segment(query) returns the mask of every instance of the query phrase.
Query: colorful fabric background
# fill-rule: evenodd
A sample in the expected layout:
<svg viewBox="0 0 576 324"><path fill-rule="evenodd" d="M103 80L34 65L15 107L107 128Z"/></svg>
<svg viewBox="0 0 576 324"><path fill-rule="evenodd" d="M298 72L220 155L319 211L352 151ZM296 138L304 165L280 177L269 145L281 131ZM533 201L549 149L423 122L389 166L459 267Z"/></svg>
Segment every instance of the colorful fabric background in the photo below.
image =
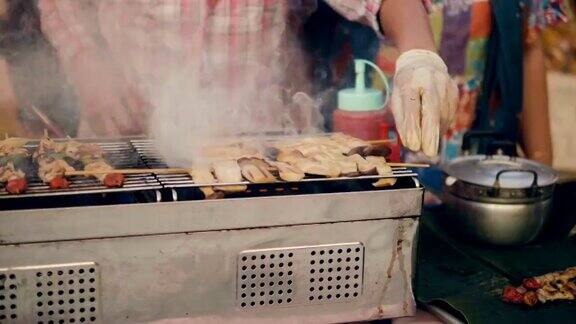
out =
<svg viewBox="0 0 576 324"><path fill-rule="evenodd" d="M462 136L471 126L474 121L477 102L482 85L487 54L487 44L492 28L493 18L492 8L489 0L424 0L428 9L436 43L440 54L446 62L450 73L458 82L461 94L455 123L453 127L444 139L443 143L441 160L448 160L459 156ZM525 0L523 4L525 15L524 20L527 25L525 42L530 43L540 30L568 19L563 9L563 0Z"/></svg>

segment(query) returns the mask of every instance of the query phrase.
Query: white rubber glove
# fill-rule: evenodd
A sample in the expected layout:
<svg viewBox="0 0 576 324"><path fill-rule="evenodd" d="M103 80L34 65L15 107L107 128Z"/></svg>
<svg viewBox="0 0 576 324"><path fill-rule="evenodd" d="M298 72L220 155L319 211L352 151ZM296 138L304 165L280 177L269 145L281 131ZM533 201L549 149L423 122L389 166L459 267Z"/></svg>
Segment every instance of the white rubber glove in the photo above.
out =
<svg viewBox="0 0 576 324"><path fill-rule="evenodd" d="M449 76L446 64L436 53L425 50L410 50L402 54L397 60L391 104L397 128L404 146L413 151L423 151L428 157L435 157L438 153L440 136L446 132L452 123L457 108L458 90L456 83Z"/></svg>

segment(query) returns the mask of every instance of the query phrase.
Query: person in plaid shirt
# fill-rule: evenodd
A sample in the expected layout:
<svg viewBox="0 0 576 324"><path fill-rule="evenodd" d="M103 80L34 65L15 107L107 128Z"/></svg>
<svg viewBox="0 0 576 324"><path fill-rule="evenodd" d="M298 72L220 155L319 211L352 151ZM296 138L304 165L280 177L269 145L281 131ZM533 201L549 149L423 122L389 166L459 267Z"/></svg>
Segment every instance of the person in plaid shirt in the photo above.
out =
<svg viewBox="0 0 576 324"><path fill-rule="evenodd" d="M195 67L199 83L206 82L205 86L226 86L230 88L250 82L274 66L290 27L296 29L315 8L316 0L121 0L39 0L42 30L56 50L62 66L74 86L82 107L80 134L114 135L142 133L150 89L164 80L162 75L180 66ZM398 60L392 107L403 143L410 149L432 156L437 154L439 135L451 122L456 106L457 88L447 73L446 65L435 52L435 46L422 0L324 0L347 19L369 25L378 33L384 32L404 54ZM283 54L288 57L295 53L289 51ZM207 81L207 75L216 77ZM297 70L291 65L290 70Z"/></svg>

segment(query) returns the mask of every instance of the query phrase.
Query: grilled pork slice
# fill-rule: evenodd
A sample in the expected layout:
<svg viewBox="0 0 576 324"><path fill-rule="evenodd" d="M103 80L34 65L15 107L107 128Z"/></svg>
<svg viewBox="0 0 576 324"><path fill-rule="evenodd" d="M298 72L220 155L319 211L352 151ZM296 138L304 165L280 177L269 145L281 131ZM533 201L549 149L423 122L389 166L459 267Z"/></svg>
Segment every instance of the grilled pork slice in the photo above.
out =
<svg viewBox="0 0 576 324"><path fill-rule="evenodd" d="M341 154L319 153L311 157L315 160L319 161L333 169L337 168L340 170L339 175L348 176L358 176L358 170L357 163L353 160L349 159L345 156Z"/></svg>
<svg viewBox="0 0 576 324"><path fill-rule="evenodd" d="M243 158L238 160L238 165L240 166L242 175L249 181L253 183L267 183L276 181L276 179L270 171L270 166L263 160L255 158Z"/></svg>
<svg viewBox="0 0 576 324"><path fill-rule="evenodd" d="M303 180L305 177L305 173L301 170L296 167L284 162L267 162L274 166L278 170L278 174L281 179L288 182L297 182Z"/></svg>
<svg viewBox="0 0 576 324"><path fill-rule="evenodd" d="M260 152L255 148L250 146L243 143L234 143L236 144L224 145L212 146L208 146L202 149L202 157L215 160L236 160L241 158L258 157Z"/></svg>
<svg viewBox="0 0 576 324"><path fill-rule="evenodd" d="M350 150L348 146L336 141L329 137L323 136L319 136L321 137L316 137L306 138L302 140L302 143L315 145L323 147L325 152L327 150L343 154L347 154Z"/></svg>
<svg viewBox="0 0 576 324"><path fill-rule="evenodd" d="M214 173L218 182L223 183L237 183L243 181L242 176L242 171L238 163L234 160L227 160L223 161L218 161L213 163ZM248 188L244 185L237 185L235 186L221 186L215 187L216 190L220 190L226 192L243 192Z"/></svg>
<svg viewBox="0 0 576 324"><path fill-rule="evenodd" d="M314 175L323 176L333 178L340 176L341 171L337 164L332 162L324 161L320 161L312 159L306 158L302 158L294 162L293 165L307 174Z"/></svg>
<svg viewBox="0 0 576 324"><path fill-rule="evenodd" d="M195 183L202 184L212 184L217 182L217 181L212 172L211 167L207 166L195 166L190 170L190 175ZM222 198L221 192L216 192L213 187L207 186L205 187L201 187L199 188L204 195L206 199L213 199Z"/></svg>
<svg viewBox="0 0 576 324"><path fill-rule="evenodd" d="M365 158L358 154L354 154L349 157L349 158L357 163L358 171L363 175L376 175L377 173L377 169L375 164L367 161Z"/></svg>
<svg viewBox="0 0 576 324"><path fill-rule="evenodd" d="M296 151L301 153L303 156L308 157L321 153L325 151L325 147L321 145L317 144L309 143L305 143L294 146L292 149Z"/></svg>
<svg viewBox="0 0 576 324"><path fill-rule="evenodd" d="M303 154L297 151L291 150L280 150L277 155L277 161L291 164L293 165L298 161L304 158L305 158Z"/></svg>
<svg viewBox="0 0 576 324"><path fill-rule="evenodd" d="M338 177L341 173L339 166L335 163L325 158L322 161L312 158L305 157L301 152L293 150L291 151L280 150L277 157L277 161L286 163L302 171L306 174L329 177Z"/></svg>
<svg viewBox="0 0 576 324"><path fill-rule="evenodd" d="M334 133L330 138L335 142L340 144L347 148L348 152L345 153L348 155L359 154L363 156L369 155L372 148L371 144L367 142L361 140L341 133Z"/></svg>
<svg viewBox="0 0 576 324"><path fill-rule="evenodd" d="M389 175L393 175L391 167L386 163L386 159L383 157L377 156L366 156L366 161L374 165L377 171L378 175L386 176ZM383 178L372 184L375 187L386 187L395 185L397 180L396 178Z"/></svg>

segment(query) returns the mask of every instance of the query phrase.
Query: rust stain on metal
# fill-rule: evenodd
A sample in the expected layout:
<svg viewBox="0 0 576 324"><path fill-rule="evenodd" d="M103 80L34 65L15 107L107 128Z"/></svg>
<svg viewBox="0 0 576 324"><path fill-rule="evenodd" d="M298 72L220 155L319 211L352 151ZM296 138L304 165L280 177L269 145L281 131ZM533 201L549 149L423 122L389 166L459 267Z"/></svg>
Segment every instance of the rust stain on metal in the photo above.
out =
<svg viewBox="0 0 576 324"><path fill-rule="evenodd" d="M401 273L403 290L403 309L406 314L408 311L407 297L408 289L408 280L404 262L405 258L403 251L403 243L404 229L402 225L399 226L402 228L401 233L401 238L398 239L396 248L398 257L399 269Z"/></svg>
<svg viewBox="0 0 576 324"><path fill-rule="evenodd" d="M379 314L384 316L382 306L387 290L392 280L392 276L395 265L398 261L398 268L401 274L401 277L403 289L403 311L408 314L408 298L409 280L405 265L405 255L403 249L403 244L405 241L405 234L407 229L411 228L415 224L409 220L399 220L394 233L393 243L394 241L396 245L392 250L392 256L386 273L387 277L383 286L382 297L379 308Z"/></svg>
<svg viewBox="0 0 576 324"><path fill-rule="evenodd" d="M380 304L382 304L387 292L388 288L389 285L392 279L392 274L397 257L397 249L392 249L392 253L390 261L386 273L387 277L384 283L382 294L382 298ZM398 241L400 237L401 233L401 226L399 221L398 224L395 229L393 241Z"/></svg>

